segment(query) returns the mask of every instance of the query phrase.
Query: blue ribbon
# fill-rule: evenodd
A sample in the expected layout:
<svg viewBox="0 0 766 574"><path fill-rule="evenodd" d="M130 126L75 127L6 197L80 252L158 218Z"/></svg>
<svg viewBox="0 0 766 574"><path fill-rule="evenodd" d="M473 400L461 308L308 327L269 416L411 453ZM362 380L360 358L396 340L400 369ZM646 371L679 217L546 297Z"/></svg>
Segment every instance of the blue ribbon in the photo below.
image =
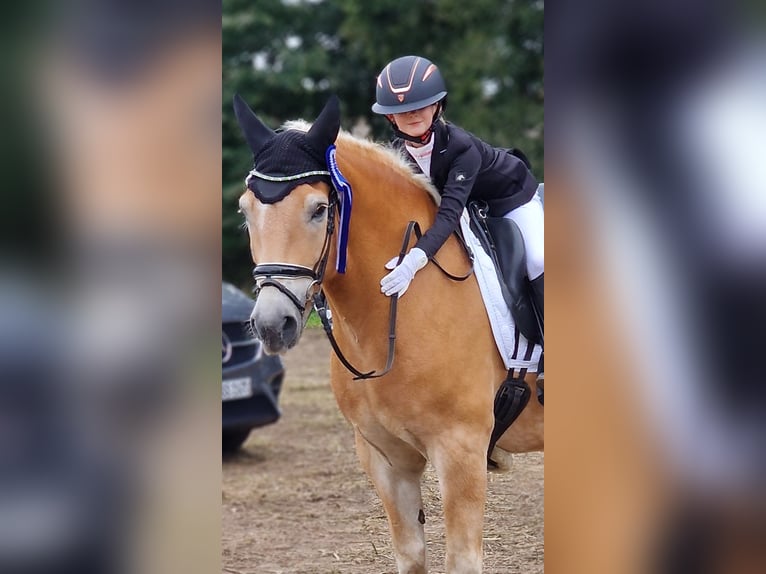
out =
<svg viewBox="0 0 766 574"><path fill-rule="evenodd" d="M333 144L328 147L326 153L326 160L333 186L337 191L340 203L339 208L340 217L337 244L336 270L340 273L345 273L349 231L352 202L352 190L351 186L339 169L336 158L336 146Z"/></svg>

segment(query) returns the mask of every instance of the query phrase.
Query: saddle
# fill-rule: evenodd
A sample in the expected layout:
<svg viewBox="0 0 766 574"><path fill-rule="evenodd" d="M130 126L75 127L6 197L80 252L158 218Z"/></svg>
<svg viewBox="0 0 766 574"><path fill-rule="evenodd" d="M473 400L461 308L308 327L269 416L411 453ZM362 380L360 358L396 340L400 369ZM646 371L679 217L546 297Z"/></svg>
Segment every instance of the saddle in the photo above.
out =
<svg viewBox="0 0 766 574"><path fill-rule="evenodd" d="M472 229L487 254L493 261L498 277L503 297L519 330L530 342L542 344L543 338L530 295L526 266L526 256L523 238L520 230L513 220L501 217L490 217L487 203L477 201L467 204Z"/></svg>
<svg viewBox="0 0 766 574"><path fill-rule="evenodd" d="M543 339L540 325L532 301L526 267L526 255L522 233L514 221L501 217L489 217L487 204L483 202L470 202L468 208L471 228L485 251L493 262L500 284L502 295L511 312L514 322L523 335L532 343L542 344ZM495 395L494 410L495 422L487 453L488 468L494 468L498 466L491 456L496 442L518 417L530 399L531 389L523 379L524 373L515 375L512 368ZM542 405L543 400L538 387L538 399Z"/></svg>

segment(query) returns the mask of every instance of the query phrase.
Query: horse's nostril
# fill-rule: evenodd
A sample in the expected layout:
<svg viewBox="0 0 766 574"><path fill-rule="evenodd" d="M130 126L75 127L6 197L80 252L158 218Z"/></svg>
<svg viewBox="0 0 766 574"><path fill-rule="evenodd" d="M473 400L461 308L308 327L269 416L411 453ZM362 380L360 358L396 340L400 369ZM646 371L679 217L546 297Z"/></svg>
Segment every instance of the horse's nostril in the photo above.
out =
<svg viewBox="0 0 766 574"><path fill-rule="evenodd" d="M262 335L259 332L254 318L252 316L249 321L249 326L251 331L254 336L260 339L263 339Z"/></svg>
<svg viewBox="0 0 766 574"><path fill-rule="evenodd" d="M293 341L297 334L297 330L298 326L297 322L295 318L291 316L285 316L282 327L283 339L284 341L289 342Z"/></svg>

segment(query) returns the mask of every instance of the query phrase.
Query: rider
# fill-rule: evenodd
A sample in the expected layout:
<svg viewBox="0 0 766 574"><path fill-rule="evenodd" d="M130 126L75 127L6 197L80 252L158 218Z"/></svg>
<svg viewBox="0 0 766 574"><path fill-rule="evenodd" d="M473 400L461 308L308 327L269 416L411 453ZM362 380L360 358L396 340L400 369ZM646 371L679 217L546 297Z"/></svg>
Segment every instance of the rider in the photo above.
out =
<svg viewBox="0 0 766 574"><path fill-rule="evenodd" d="M408 252L403 261L381 280L381 291L388 296L395 294L403 295L418 270L422 268L458 227L461 213L469 200L483 200L488 204L490 215L512 219L520 228L525 244L527 269L534 304L542 317L544 292L544 213L537 183L523 159L502 149L495 148L443 118L447 93L444 80L437 66L423 57L405 56L394 60L385 66L377 78L376 99L371 111L387 116L396 136L393 146L406 150L408 156L431 180L441 195L441 201L434 223Z"/></svg>

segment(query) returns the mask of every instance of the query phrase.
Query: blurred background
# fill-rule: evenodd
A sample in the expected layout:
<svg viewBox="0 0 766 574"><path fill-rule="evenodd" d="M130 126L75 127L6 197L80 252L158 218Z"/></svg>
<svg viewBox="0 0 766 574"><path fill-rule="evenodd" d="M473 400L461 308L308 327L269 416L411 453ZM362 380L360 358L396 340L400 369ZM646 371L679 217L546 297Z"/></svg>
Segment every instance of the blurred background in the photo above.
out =
<svg viewBox="0 0 766 574"><path fill-rule="evenodd" d="M14 574L42 573L213 572L219 568L220 440L219 324L220 320L220 77L221 71L220 2L207 0L142 2L67 0L3 5L0 16L1 129L0 360L0 572Z"/></svg>
<svg viewBox="0 0 766 574"><path fill-rule="evenodd" d="M548 5L546 13L546 185L548 347L547 376L552 381L546 406L546 571L693 574L766 572L766 380L762 366L766 329L766 53L763 4L691 0L670 3L654 0L628 4L586 0Z"/></svg>
<svg viewBox="0 0 766 574"><path fill-rule="evenodd" d="M391 59L410 54L425 56L440 67L449 90L446 118L498 146L517 147L526 153L540 182L543 178L543 2L482 0L467 3L454 0L433 0L418 2L395 0L364 2L357 0L298 1L292 0L223 0L223 277L241 286L249 283L251 261L236 202L244 187L244 177L252 166L252 157L239 132L230 103L234 93L240 93L259 116L274 129L288 119L314 119L332 93L340 97L343 129L380 141L388 141L391 134L386 119L371 113L377 74Z"/></svg>

